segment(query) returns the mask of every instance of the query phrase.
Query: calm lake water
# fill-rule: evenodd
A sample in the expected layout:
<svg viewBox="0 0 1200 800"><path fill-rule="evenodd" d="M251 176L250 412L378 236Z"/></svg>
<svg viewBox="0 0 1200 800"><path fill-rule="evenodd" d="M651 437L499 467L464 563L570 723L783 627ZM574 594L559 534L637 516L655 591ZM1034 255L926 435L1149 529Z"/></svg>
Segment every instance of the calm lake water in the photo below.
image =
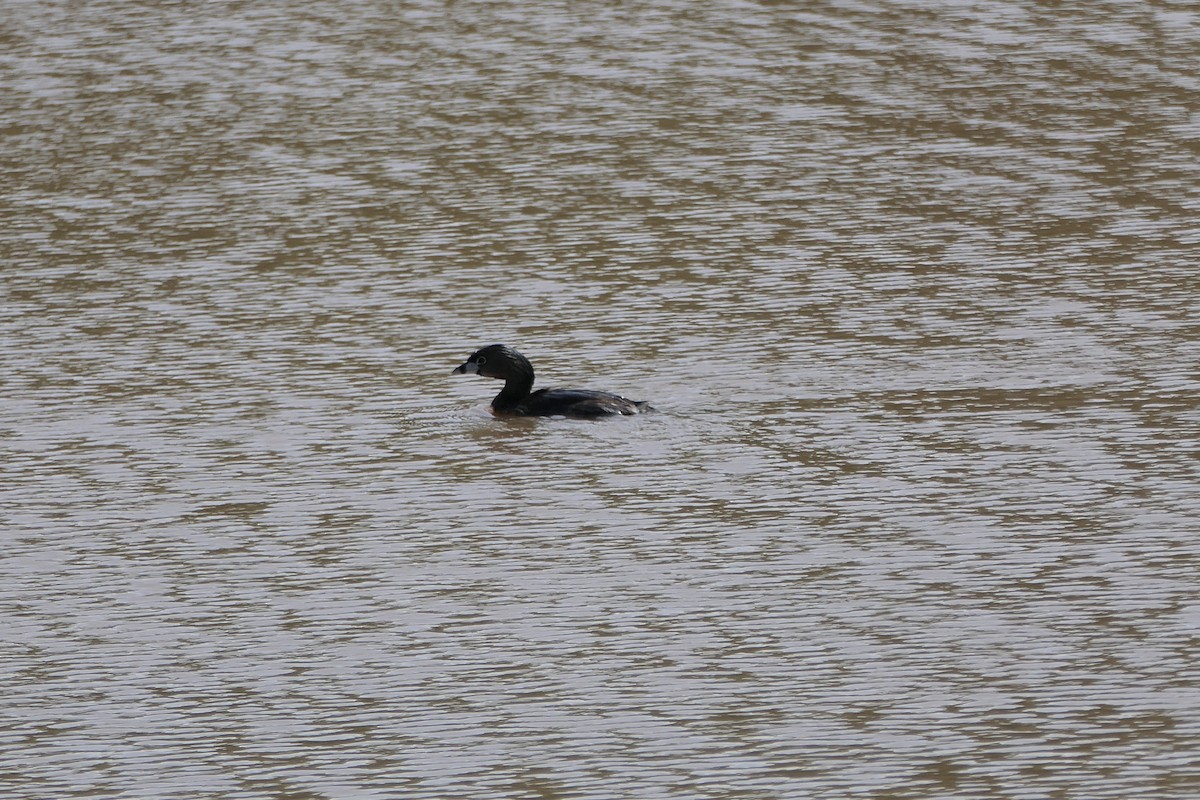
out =
<svg viewBox="0 0 1200 800"><path fill-rule="evenodd" d="M1200 17L1193 3L635 2L400 2L197 4L7 2L1 15L0 468L0 795L6 798L454 799L1079 798L1194 798L1200 790L1200 267ZM448 374L475 348L496 341L522 349L544 384L606 389L655 403L659 414L597 422L495 419L485 411L496 382Z"/></svg>

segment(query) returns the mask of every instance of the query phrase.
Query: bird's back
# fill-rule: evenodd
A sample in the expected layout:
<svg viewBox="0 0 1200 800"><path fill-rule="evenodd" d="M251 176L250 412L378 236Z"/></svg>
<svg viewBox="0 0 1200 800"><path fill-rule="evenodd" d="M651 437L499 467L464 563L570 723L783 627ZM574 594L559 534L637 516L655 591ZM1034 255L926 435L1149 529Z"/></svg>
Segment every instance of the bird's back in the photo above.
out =
<svg viewBox="0 0 1200 800"><path fill-rule="evenodd" d="M632 415L652 410L646 401L634 401L613 393L593 390L565 389L542 389L532 393L521 404L525 414L537 416L553 416L558 415L581 418L588 418L619 415Z"/></svg>

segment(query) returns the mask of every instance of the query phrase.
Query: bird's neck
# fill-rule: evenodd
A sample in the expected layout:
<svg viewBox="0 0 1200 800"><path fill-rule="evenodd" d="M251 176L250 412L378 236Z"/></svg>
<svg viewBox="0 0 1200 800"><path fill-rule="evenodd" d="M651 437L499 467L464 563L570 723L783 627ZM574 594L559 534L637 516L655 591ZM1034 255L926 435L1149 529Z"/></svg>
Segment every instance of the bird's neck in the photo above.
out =
<svg viewBox="0 0 1200 800"><path fill-rule="evenodd" d="M531 369L527 374L523 373L511 376L507 379L504 387L494 399L491 404L493 409L500 412L508 411L516 407L530 394L534 381L534 376Z"/></svg>

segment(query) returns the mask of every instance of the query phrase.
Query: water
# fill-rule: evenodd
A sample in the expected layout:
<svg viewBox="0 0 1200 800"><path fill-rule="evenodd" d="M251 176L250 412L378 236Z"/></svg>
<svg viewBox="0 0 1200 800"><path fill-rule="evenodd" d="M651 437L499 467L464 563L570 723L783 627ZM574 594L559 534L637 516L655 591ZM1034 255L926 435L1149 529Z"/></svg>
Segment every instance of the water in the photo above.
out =
<svg viewBox="0 0 1200 800"><path fill-rule="evenodd" d="M2 443L0 785L6 798L1106 798L1187 798L1200 789L1197 666L1199 361L1197 14L1184 4L872 3L832 4L714 3L261 4L201 7L8 3L3 22ZM495 341L521 348L547 385L598 387L655 403L660 414L601 422L492 419L485 410L494 382L448 375L475 347Z"/></svg>

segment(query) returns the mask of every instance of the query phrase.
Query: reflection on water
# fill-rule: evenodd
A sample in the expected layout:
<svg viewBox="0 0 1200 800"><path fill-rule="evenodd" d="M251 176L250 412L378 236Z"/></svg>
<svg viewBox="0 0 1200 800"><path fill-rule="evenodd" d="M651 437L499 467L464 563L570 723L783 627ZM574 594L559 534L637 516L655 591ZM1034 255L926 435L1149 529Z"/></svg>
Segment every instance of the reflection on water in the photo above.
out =
<svg viewBox="0 0 1200 800"><path fill-rule="evenodd" d="M1197 345L1195 14L1181 6L1068 9L1010 2L983 6L720 4L260 4L213 11L104 4L13 6L5 16L2 278L3 607L0 785L5 797L956 797L1185 798L1197 789L1196 617ZM497 340L527 352L543 385L589 386L652 400L661 414L601 422L493 419L483 409L496 385L446 377L467 351Z"/></svg>

